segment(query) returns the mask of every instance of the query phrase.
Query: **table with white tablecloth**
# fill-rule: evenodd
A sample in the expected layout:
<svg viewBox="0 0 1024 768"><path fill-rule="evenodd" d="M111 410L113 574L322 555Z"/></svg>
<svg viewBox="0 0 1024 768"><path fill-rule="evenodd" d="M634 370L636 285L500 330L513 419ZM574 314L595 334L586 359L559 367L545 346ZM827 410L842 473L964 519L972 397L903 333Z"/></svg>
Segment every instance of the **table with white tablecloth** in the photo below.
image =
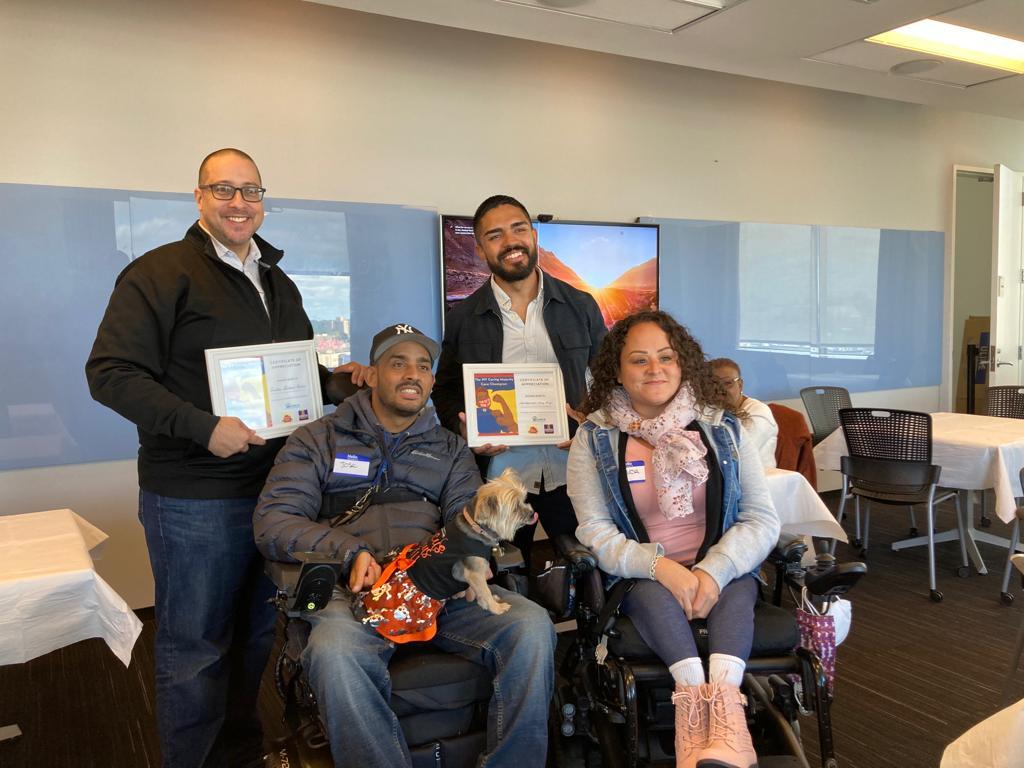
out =
<svg viewBox="0 0 1024 768"><path fill-rule="evenodd" d="M967 491L993 488L996 501L996 515L1008 524L1015 519L1016 498L1023 495L1019 480L1019 470L1024 464L1024 420L955 413L933 413L932 418L932 463L941 467L941 487ZM841 429L835 431L813 449L818 469L839 470L841 457L848 453ZM1007 546L1006 540L970 528L969 550L980 572L986 571L973 540L978 539ZM965 497L965 513L969 527L971 522L969 508L970 498Z"/></svg>
<svg viewBox="0 0 1024 768"><path fill-rule="evenodd" d="M814 547L810 537L834 538L846 542L847 535L818 495L801 473L775 468L765 470L766 482L781 523L782 535L803 536L808 544L808 562L813 561Z"/></svg>
<svg viewBox="0 0 1024 768"><path fill-rule="evenodd" d="M141 631L141 622L118 594L95 572L90 552L98 549L107 538L105 534L67 508L34 513L0 516L0 665L21 663L87 638L100 637L126 666L130 663L132 648Z"/></svg>
<svg viewBox="0 0 1024 768"><path fill-rule="evenodd" d="M0 665L22 663L85 639L101 637L126 667L130 664L132 647L143 629L141 623L125 602L94 570L91 552L97 556L108 536L68 508L23 514L0 516ZM19 737L18 725L5 725L0 730L0 741Z"/></svg>

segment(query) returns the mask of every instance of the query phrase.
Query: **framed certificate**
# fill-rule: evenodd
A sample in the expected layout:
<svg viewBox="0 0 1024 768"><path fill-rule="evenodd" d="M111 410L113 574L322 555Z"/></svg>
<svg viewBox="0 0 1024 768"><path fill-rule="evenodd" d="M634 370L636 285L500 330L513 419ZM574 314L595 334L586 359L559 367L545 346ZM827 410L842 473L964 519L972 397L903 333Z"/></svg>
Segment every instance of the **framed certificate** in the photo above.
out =
<svg viewBox="0 0 1024 768"><path fill-rule="evenodd" d="M560 368L557 364L463 364L463 373L466 410L467 442L472 448L490 443L515 446L556 444L569 439L564 385Z"/></svg>
<svg viewBox="0 0 1024 768"><path fill-rule="evenodd" d="M295 428L323 416L323 404L314 342L310 340L212 349L205 352L214 416L236 416L263 438L270 438L290 434Z"/></svg>

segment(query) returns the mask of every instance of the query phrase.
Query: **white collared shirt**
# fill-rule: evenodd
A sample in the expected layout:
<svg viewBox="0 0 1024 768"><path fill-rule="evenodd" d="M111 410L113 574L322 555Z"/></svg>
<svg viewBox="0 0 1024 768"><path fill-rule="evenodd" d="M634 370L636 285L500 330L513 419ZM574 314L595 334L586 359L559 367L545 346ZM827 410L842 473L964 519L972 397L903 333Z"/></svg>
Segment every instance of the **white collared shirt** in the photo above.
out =
<svg viewBox="0 0 1024 768"><path fill-rule="evenodd" d="M208 232L216 253L222 262L242 272L254 286L258 293L266 311L270 314L264 289L259 276L259 265L261 258L261 253L254 239L250 238L248 255L244 263L234 251L224 245ZM200 222L200 227L206 230Z"/></svg>
<svg viewBox="0 0 1024 768"><path fill-rule="evenodd" d="M528 304L525 323L512 307L512 300L492 277L490 283L501 314L503 332L502 363L558 363L543 317L544 299L544 273L538 269L539 284L537 296ZM566 472L567 452L552 445L536 447L516 446L491 458L488 468L488 479L496 477L508 466L518 471L530 493L535 493L540 490L542 479L545 490L551 490L566 484Z"/></svg>

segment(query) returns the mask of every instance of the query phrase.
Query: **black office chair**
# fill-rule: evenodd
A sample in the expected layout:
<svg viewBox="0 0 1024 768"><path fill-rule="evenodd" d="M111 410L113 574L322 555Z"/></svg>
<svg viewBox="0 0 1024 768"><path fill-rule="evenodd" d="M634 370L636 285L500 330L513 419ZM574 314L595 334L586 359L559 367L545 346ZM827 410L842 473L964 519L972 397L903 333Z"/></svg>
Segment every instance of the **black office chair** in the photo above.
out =
<svg viewBox="0 0 1024 768"><path fill-rule="evenodd" d="M995 417L1020 419L1024 419L1024 387L1016 385L990 386L987 392L987 415Z"/></svg>
<svg viewBox="0 0 1024 768"><path fill-rule="evenodd" d="M838 429L840 428L839 409L852 407L850 396L846 388L834 386L822 386L802 388L800 394L812 425L812 444L816 445ZM915 511L913 507L908 507L910 524L908 535L913 538L918 535ZM858 533L857 538L852 542L855 547L861 547ZM859 510L857 516L857 532L860 530ZM844 492L842 503L848 498ZM830 548L834 551L835 541Z"/></svg>
<svg viewBox="0 0 1024 768"><path fill-rule="evenodd" d="M552 539L558 561L569 565L576 585L571 594L577 631L557 668L555 698L552 709L551 755L556 766L592 765L590 752L597 747L602 768L638 768L642 766L674 766L674 710L671 697L676 685L666 666L646 645L628 617L619 613L619 605L635 580L622 579L606 592L594 555L573 536L560 534ZM798 714L814 714L817 720L821 766L836 768L831 723L831 696L822 663L814 653L799 646L799 634L794 616L775 604L760 600L755 607L753 648L746 669L743 688L748 700L748 722L760 766L809 766L799 735ZM776 566L775 595L781 600L784 579L806 585L815 598L846 593L867 570L861 562L841 565L825 563L806 576L799 562L807 547L799 541L774 552L769 562ZM707 659L707 630L702 621L693 623L700 653ZM566 616L564 604L548 605L555 616Z"/></svg>
<svg viewBox="0 0 1024 768"><path fill-rule="evenodd" d="M932 464L932 423L930 414L902 410L873 408L846 408L838 411L849 454L840 460L843 477L843 495L837 517L842 522L848 495L854 496L857 511L855 542L860 542L862 556L867 556L870 519L870 502L899 506L926 505L927 517L930 599L940 603L944 596L936 588L934 549L934 504L951 498L955 500L962 559L962 566L957 569L957 575L966 576L969 572L965 540L966 534L957 492L945 492L936 497L941 468ZM860 527L860 502L862 498L868 501L862 538Z"/></svg>
<svg viewBox="0 0 1024 768"><path fill-rule="evenodd" d="M800 395L811 423L812 441L815 446L840 427L838 413L839 409L853 407L848 390L842 387L830 386L805 387L800 390Z"/></svg>

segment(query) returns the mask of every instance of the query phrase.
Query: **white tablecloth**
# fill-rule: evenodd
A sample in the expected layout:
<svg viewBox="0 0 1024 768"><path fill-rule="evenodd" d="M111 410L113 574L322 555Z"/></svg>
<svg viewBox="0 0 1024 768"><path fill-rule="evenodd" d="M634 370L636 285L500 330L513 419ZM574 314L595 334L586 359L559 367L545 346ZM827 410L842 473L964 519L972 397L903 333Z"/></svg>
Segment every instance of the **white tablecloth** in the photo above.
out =
<svg viewBox="0 0 1024 768"><path fill-rule="evenodd" d="M972 728L953 742L946 748L942 757L940 768L1020 768L1024 759L1024 699L993 715Z"/></svg>
<svg viewBox="0 0 1024 768"><path fill-rule="evenodd" d="M86 638L101 637L126 666L130 664L132 648L141 631L141 623L122 598L95 572L90 552L96 550L108 536L68 509L0 516L0 665L24 662Z"/></svg>
<svg viewBox="0 0 1024 768"><path fill-rule="evenodd" d="M815 536L827 538L836 538L842 541L847 541L847 536L832 514L804 477L796 472L774 468L765 471L768 489L780 518L783 533L802 536Z"/></svg>
<svg viewBox="0 0 1024 768"><path fill-rule="evenodd" d="M932 417L933 445L932 462L942 468L940 482L941 487L967 490L994 489L996 500L996 515L1007 524L1015 519L1016 497L1023 496L1019 481L1019 470L1024 464L1024 420L954 413L933 413ZM815 461L819 469L840 470L840 457L848 453L841 429L831 434L814 448Z"/></svg>

